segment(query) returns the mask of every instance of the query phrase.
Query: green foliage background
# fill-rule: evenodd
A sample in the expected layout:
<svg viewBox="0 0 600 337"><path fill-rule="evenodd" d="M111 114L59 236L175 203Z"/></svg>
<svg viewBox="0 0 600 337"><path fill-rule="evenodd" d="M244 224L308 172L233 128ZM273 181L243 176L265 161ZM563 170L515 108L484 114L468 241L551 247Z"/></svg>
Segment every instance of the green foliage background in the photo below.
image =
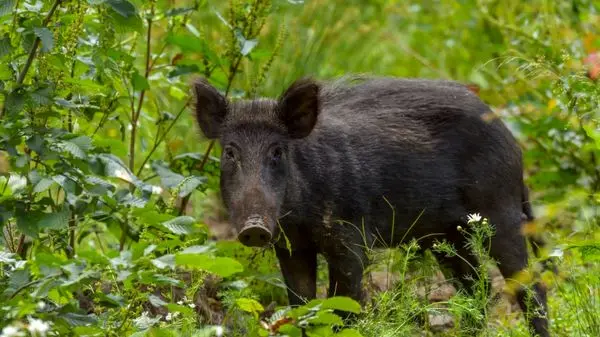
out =
<svg viewBox="0 0 600 337"><path fill-rule="evenodd" d="M415 295L420 277L408 277L391 290L372 294L376 299L359 320L344 330L331 328L342 321L328 309L358 310L346 299L320 300L289 312L276 262L269 250L254 251L233 241L215 241L211 224L220 223L224 215L218 203L218 146L202 138L189 110L189 82L195 76L203 76L232 99L278 95L294 80L304 75L326 80L350 73L452 79L479 87L480 96L509 124L524 149L526 177L539 220L527 230L550 241L545 256L556 256L561 274L543 276L550 289L551 324L554 336L600 336L599 204L600 200L600 87L597 73L600 69L600 4L591 0L554 1L438 0L423 1L357 0L346 1L238 0L223 1L159 0L1 0L0 5L0 313L0 328L15 327L27 333L33 318L51 322L51 334L74 336L194 336L229 335L300 335L300 329L310 323L312 336L391 336L435 333L414 321L414 314L447 311L458 317L479 305L459 295L442 308L425 304ZM487 335L527 335L519 315L490 314ZM383 259L395 272L412 274L412 245ZM454 328L439 335L467 333L458 323ZM265 306L274 301L278 306L275 312Z"/></svg>

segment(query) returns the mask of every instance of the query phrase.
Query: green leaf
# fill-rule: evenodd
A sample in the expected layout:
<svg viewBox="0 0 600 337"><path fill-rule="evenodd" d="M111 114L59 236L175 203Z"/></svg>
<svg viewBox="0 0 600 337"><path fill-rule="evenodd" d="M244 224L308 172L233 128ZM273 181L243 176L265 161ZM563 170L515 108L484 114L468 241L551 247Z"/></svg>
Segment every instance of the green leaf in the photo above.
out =
<svg viewBox="0 0 600 337"><path fill-rule="evenodd" d="M37 27L39 28L34 28L34 32L37 37L40 38L42 46L42 51L44 52L48 52L52 49L54 45L54 41L52 33L49 29L45 28L41 28Z"/></svg>
<svg viewBox="0 0 600 337"><path fill-rule="evenodd" d="M141 32L143 29L143 25L142 21L137 13L128 16L124 16L118 11L112 7L108 14L112 25L116 32L121 33L128 33L134 31ZM126 13L131 13L130 11Z"/></svg>
<svg viewBox="0 0 600 337"><path fill-rule="evenodd" d="M203 48L201 44L198 40L198 39L193 36L189 34L181 34L177 35L169 35L167 38L167 42L175 45L179 47L182 52L186 52L201 53L203 52Z"/></svg>
<svg viewBox="0 0 600 337"><path fill-rule="evenodd" d="M149 89L149 84L146 78L142 76L141 76L137 71L133 73L132 77L132 81L133 89L136 91L140 91Z"/></svg>
<svg viewBox="0 0 600 337"><path fill-rule="evenodd" d="M170 170L169 168L158 162L153 162L151 166L155 172L159 175L161 182L162 186L169 188L173 188L179 185L183 181L185 177Z"/></svg>
<svg viewBox="0 0 600 337"><path fill-rule="evenodd" d="M331 309L349 312L356 313L360 313L361 307L359 303L352 299L348 297L332 297L323 301L321 305L322 309Z"/></svg>
<svg viewBox="0 0 600 337"><path fill-rule="evenodd" d="M2 16L13 12L16 2L16 0L2 0L4 1L0 1L0 16Z"/></svg>
<svg viewBox="0 0 600 337"><path fill-rule="evenodd" d="M168 254L155 259L151 261L153 265L160 269L168 268L173 269L175 268L175 255L171 254Z"/></svg>
<svg viewBox="0 0 600 337"><path fill-rule="evenodd" d="M43 178L34 186L33 191L33 192L38 193L46 191L49 188L55 183L55 181L51 179L47 178Z"/></svg>
<svg viewBox="0 0 600 337"><path fill-rule="evenodd" d="M86 152L80 148L77 144L70 141L62 140L64 141L58 141L53 145L61 152L65 152L70 153L73 157L81 159L84 159L86 156Z"/></svg>
<svg viewBox="0 0 600 337"><path fill-rule="evenodd" d="M116 12L122 16L126 18L128 18L137 14L136 8L133 4L126 0L106 0L106 3Z"/></svg>
<svg viewBox="0 0 600 337"><path fill-rule="evenodd" d="M71 312L67 313L59 316L67 322L70 327L83 326L88 326L97 323L97 316L94 314L84 315Z"/></svg>
<svg viewBox="0 0 600 337"><path fill-rule="evenodd" d="M194 64L190 65L185 64L181 65L176 65L174 69L169 72L167 76L168 78L172 78L183 75L191 73L198 73L200 70L198 66ZM2 56L1 53L1 48L0 51L0 57ZM0 45L1 47L1 43L0 41Z"/></svg>
<svg viewBox="0 0 600 337"><path fill-rule="evenodd" d="M37 238L39 230L38 227L38 223L39 215L34 213L30 213L32 214L20 215L17 216L17 227L21 233L33 238Z"/></svg>
<svg viewBox="0 0 600 337"><path fill-rule="evenodd" d="M0 58L11 53L12 49L10 38L7 34L4 38L0 39Z"/></svg>
<svg viewBox="0 0 600 337"><path fill-rule="evenodd" d="M354 329L345 329L334 335L336 337L363 337L363 335L361 333Z"/></svg>
<svg viewBox="0 0 600 337"><path fill-rule="evenodd" d="M0 251L0 263L13 263L17 261L13 258L15 255L16 254L5 251Z"/></svg>
<svg viewBox="0 0 600 337"><path fill-rule="evenodd" d="M331 312L319 312L318 315L311 319L310 318L310 322L316 324L337 325L343 325L343 320L337 315Z"/></svg>
<svg viewBox="0 0 600 337"><path fill-rule="evenodd" d="M54 213L45 213L38 222L37 226L40 230L45 229L60 230L58 229L67 228L70 214L68 207L64 207L61 211Z"/></svg>
<svg viewBox="0 0 600 337"><path fill-rule="evenodd" d="M185 197L192 193L198 187L203 184L206 179L206 178L202 177L192 176L187 176L189 177L185 177L184 181L181 182L179 186L178 185L179 191L178 196L181 198Z"/></svg>
<svg viewBox="0 0 600 337"><path fill-rule="evenodd" d="M75 144L81 149L85 152L89 151L92 147L92 140L90 137L82 135L75 138L68 140L71 142Z"/></svg>
<svg viewBox="0 0 600 337"><path fill-rule="evenodd" d="M243 271L243 267L241 263L232 258L226 257L215 257L204 254L180 254L175 255L175 261L177 265L190 267L194 269L198 269L210 272L218 275L222 277L227 277Z"/></svg>
<svg viewBox="0 0 600 337"><path fill-rule="evenodd" d="M245 38L240 30L235 30L235 35L240 45L240 53L245 56L247 56L258 44L258 40L254 39L249 40Z"/></svg>
<svg viewBox="0 0 600 337"><path fill-rule="evenodd" d="M236 300L236 305L242 310L249 313L258 314L264 311L264 307L257 301L253 299L249 298L239 298L237 299Z"/></svg>
<svg viewBox="0 0 600 337"><path fill-rule="evenodd" d="M169 304L160 298L152 294L149 296L149 300L151 304L155 307L160 307Z"/></svg>
<svg viewBox="0 0 600 337"><path fill-rule="evenodd" d="M44 105L48 105L52 103L52 96L53 92L52 88L48 87L43 87L45 88L39 88L33 92L31 93L31 97L34 102L39 106Z"/></svg>
<svg viewBox="0 0 600 337"><path fill-rule="evenodd" d="M193 225L197 222L193 217L189 216L181 216L174 218L161 224L173 233L178 235L185 234L190 234L195 232Z"/></svg>

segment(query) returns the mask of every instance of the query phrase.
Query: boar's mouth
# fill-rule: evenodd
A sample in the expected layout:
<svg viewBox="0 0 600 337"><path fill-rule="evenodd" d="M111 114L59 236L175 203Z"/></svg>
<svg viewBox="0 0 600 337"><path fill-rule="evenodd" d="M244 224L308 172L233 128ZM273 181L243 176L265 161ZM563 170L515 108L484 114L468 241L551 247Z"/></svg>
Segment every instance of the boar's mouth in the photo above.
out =
<svg viewBox="0 0 600 337"><path fill-rule="evenodd" d="M255 214L248 217L245 221L238 235L238 240L243 244L247 246L254 247L262 247L268 244L271 240L273 236L273 230L270 228L274 227L263 217L259 215Z"/></svg>

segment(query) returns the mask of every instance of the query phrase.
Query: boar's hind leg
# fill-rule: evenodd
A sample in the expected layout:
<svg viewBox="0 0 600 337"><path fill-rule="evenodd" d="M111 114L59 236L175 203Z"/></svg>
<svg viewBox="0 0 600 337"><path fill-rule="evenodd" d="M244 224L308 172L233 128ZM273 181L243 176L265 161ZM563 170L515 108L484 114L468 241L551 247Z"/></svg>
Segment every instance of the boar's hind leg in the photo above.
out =
<svg viewBox="0 0 600 337"><path fill-rule="evenodd" d="M475 296L478 290L484 291L484 296L489 296L490 290L490 282L487 273L480 275L479 262L471 250L467 248L467 242L463 234L455 230L456 226L452 226L452 233L447 234L446 239L453 244L456 255L448 255L442 252L433 252L447 281L451 282L455 286L457 290L463 289L469 296ZM479 319L477 315L467 314L462 317L461 323L461 327L478 331L484 328L486 321ZM480 310L483 314L487 308L481 306Z"/></svg>
<svg viewBox="0 0 600 337"><path fill-rule="evenodd" d="M490 217L492 224L496 226L496 235L492 238L491 249L491 256L497 261L500 271L507 282L518 284L526 284L528 280L521 279L522 272L526 270L528 266L528 261L526 241L525 237L521 233L521 222L520 213L516 216L508 217L506 215L496 218ZM518 302L528 322L530 329L535 335L544 337L549 336L548 327L547 316L546 292L545 288L541 283L536 283L531 287L520 286L516 293Z"/></svg>
<svg viewBox="0 0 600 337"><path fill-rule="evenodd" d="M291 252L286 249L276 248L275 250L279 261L281 270L288 292L289 305L302 305L316 297L316 282L317 260L317 254L316 250L310 249L296 250Z"/></svg>
<svg viewBox="0 0 600 337"><path fill-rule="evenodd" d="M457 289L464 289L470 295L474 295L477 289L477 286L481 286L480 282L490 283L487 275L478 275L479 262L471 250L467 248L467 241L462 233L457 231L446 235L446 239L454 245L455 255L448 255L442 252L433 252L436 258L446 279L452 283ZM486 283L485 290L489 292L489 288ZM457 226L452 227L456 228Z"/></svg>

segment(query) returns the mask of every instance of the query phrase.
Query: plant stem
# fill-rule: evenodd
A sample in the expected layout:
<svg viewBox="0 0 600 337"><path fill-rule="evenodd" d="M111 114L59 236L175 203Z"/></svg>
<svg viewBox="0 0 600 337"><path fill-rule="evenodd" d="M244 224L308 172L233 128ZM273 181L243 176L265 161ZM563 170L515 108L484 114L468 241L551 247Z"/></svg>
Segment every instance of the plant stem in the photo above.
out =
<svg viewBox="0 0 600 337"><path fill-rule="evenodd" d="M71 216L69 222L69 247L67 250L67 255L70 259L71 258L75 255L75 245L76 237L75 239L76 234L75 229L76 231L76 218L72 211L74 211L71 206Z"/></svg>
<svg viewBox="0 0 600 337"><path fill-rule="evenodd" d="M17 79L16 84L16 88L22 85L24 81L25 77L31 66L35 57L38 48L40 43L40 38L36 36L36 37L28 55L27 60ZM46 27L50 20L52 16L60 4L62 0L56 0L47 14L42 23L42 27ZM1 120L6 110L6 101L3 107L0 111L0 120Z"/></svg>
<svg viewBox="0 0 600 337"><path fill-rule="evenodd" d="M146 90L145 88L141 90L138 102L137 110L133 108L133 104L132 102L131 121L131 126L132 126L130 138L129 151L129 168L132 173L135 169L135 154L136 146L137 124L141 112ZM147 18L147 24L148 26L146 40L145 74L143 75L147 81L150 71L151 51L152 26L154 15L154 1L150 1L150 14ZM126 220L121 226L121 236L119 242L120 252L124 249L126 241L128 228L128 221ZM133 192L135 188L135 184L130 184L130 191Z"/></svg>
<svg viewBox="0 0 600 337"><path fill-rule="evenodd" d="M18 246L16 251L17 255L21 256L21 258L25 259L25 256L23 255L24 243L25 239L25 235L23 234L21 234L19 238Z"/></svg>
<svg viewBox="0 0 600 337"><path fill-rule="evenodd" d="M183 113L193 98L190 97L179 111L176 116L167 128L153 145L153 146L148 154L144 159L138 170L136 175L138 176L142 173L143 168L153 154L162 142L163 142L167 135L178 120Z"/></svg>
<svg viewBox="0 0 600 337"><path fill-rule="evenodd" d="M131 123L132 128L130 141L129 152L130 157L129 160L129 168L133 173L135 169L135 152L137 128L137 124L142 108L145 95L146 89L141 89L140 96L138 101L137 110L132 110ZM151 57L152 22L154 14L154 2L151 2L151 15L147 18L148 30L147 28L146 45L145 72L144 76L147 81L150 73L152 60ZM132 191L136 187L132 185L130 187Z"/></svg>

